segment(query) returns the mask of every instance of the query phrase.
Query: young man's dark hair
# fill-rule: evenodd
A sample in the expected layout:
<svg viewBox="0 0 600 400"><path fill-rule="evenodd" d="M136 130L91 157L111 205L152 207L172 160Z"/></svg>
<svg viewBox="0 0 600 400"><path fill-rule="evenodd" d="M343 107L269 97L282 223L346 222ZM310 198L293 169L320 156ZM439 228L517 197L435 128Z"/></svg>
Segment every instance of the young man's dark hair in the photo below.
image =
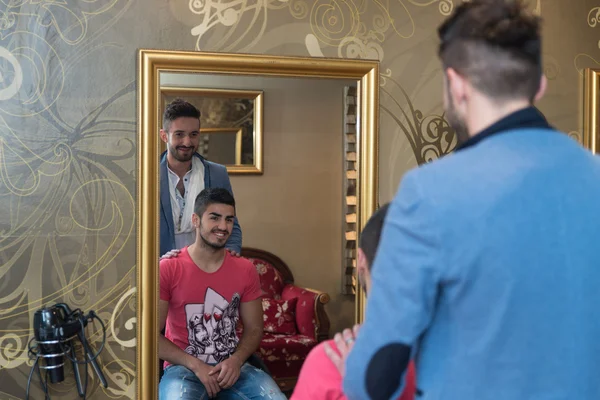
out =
<svg viewBox="0 0 600 400"><path fill-rule="evenodd" d="M201 115L200 111L196 107L190 103L180 98L177 98L167 105L164 111L163 118L163 128L168 134L169 132L171 122L178 118L185 117L189 117L199 119Z"/></svg>
<svg viewBox="0 0 600 400"><path fill-rule="evenodd" d="M444 69L451 68L468 79L482 93L500 100L509 98L522 97L533 100L539 88L542 71L540 28L540 18L527 11L526 7L521 0L472 0L457 7L452 16L437 30L441 40L439 53Z"/></svg>
<svg viewBox="0 0 600 400"><path fill-rule="evenodd" d="M198 195L195 200L194 209L194 213L201 217L206 210L209 205L214 204L224 204L229 205L235 208L235 201L233 196L227 189L221 188L208 188L201 191Z"/></svg>
<svg viewBox="0 0 600 400"><path fill-rule="evenodd" d="M359 248L364 252L367 262L369 270L371 269L375 258L381 235L386 215L389 207L389 203L385 204L377 210L372 215L361 232L359 242Z"/></svg>

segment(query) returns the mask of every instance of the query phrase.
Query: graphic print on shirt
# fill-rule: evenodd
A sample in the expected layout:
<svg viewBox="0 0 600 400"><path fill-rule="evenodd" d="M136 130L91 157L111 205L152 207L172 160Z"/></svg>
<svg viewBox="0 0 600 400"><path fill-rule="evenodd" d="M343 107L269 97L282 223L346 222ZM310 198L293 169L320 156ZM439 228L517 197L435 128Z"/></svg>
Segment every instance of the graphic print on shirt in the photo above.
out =
<svg viewBox="0 0 600 400"><path fill-rule="evenodd" d="M238 339L235 328L239 319L240 294L236 293L232 296L231 303L211 288L207 288L203 304L186 304L185 309L189 343L185 350L189 354L194 356L207 363L218 363L229 357L237 349Z"/></svg>

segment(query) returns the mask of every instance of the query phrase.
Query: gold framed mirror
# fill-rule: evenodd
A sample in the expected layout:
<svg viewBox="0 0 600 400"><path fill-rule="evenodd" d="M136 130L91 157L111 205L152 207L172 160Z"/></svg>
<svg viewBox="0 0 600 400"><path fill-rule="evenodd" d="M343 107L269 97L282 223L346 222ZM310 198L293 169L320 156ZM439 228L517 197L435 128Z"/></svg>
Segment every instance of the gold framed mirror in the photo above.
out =
<svg viewBox="0 0 600 400"><path fill-rule="evenodd" d="M244 174L263 174L263 117L263 92L259 90L241 90L198 88L183 87L178 85L185 85L186 75L181 73L167 73L161 75L159 88L161 97L160 111L156 116L158 130L162 124L162 115L167 104L177 98L182 98L197 107L201 112L201 145L198 152L206 158L212 161L226 166L229 175ZM166 150L165 144L161 141L161 152Z"/></svg>
<svg viewBox="0 0 600 400"><path fill-rule="evenodd" d="M202 137L199 151L202 156L227 167L230 174L235 174L235 168L242 166L242 144L243 128L233 127L231 128L201 128L200 133ZM219 149L219 152L215 154L214 149Z"/></svg>
<svg viewBox="0 0 600 400"><path fill-rule="evenodd" d="M272 56L260 55L148 50L140 50L138 62L138 131L137 252L137 398L146 400L157 398L158 372L158 279L159 195L158 188L160 139L156 130L161 101L160 73L216 74L232 78L242 76L353 81L357 85L356 125L354 154L355 160L355 215L353 225L357 237L364 224L377 207L379 76L379 63L375 61ZM354 302L355 322L362 322L364 311L364 295L358 286ZM340 154L344 151L340 135ZM340 188L340 202L343 195Z"/></svg>
<svg viewBox="0 0 600 400"><path fill-rule="evenodd" d="M586 68L584 72L583 83L583 90L584 94L583 105L583 142L584 146L592 150L593 154L600 154L600 144L599 140L600 124L599 111L600 101L600 69Z"/></svg>

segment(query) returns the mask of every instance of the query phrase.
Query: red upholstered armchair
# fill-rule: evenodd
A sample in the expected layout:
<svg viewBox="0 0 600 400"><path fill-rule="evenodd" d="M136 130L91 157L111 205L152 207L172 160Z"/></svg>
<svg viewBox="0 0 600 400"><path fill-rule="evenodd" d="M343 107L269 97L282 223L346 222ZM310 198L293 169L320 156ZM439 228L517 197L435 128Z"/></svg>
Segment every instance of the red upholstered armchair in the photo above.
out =
<svg viewBox="0 0 600 400"><path fill-rule="evenodd" d="M262 358L272 376L284 392L292 390L297 380L301 366L309 352L319 342L328 339L330 325L324 306L330 299L328 294L294 285L294 278L288 266L278 257L266 251L252 248L243 248L241 255L249 259L256 267L260 277L263 292L264 332L258 355Z"/></svg>

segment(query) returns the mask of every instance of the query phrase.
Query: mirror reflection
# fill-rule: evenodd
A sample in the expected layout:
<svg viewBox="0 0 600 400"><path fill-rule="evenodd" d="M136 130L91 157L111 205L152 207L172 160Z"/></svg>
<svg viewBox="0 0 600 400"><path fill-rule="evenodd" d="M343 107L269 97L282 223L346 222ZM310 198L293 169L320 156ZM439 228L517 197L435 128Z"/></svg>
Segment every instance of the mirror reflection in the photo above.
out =
<svg viewBox="0 0 600 400"><path fill-rule="evenodd" d="M273 399L292 392L308 353L337 331L352 325L357 318L356 247L363 209L371 207L376 189L369 173L376 165L373 147L377 115L363 103L365 92L370 100L376 99L373 89L360 92L358 80L368 73L378 77L376 62L347 62L357 68L352 76L339 61L323 60L323 73L312 62L303 67L312 72L304 76L296 65L297 76L258 74L200 72L174 67L172 72L162 66L157 83L144 93L152 93L149 109L158 110L145 120L158 129L166 150L160 154L159 204L160 266L157 270L160 291L158 321L162 330L158 336L160 382L159 397L163 399L184 372L197 376L209 396L246 382L268 389ZM227 376L214 387L204 375L211 370ZM253 168L261 174L234 174L235 168ZM369 186L358 185L358 171L363 169ZM333 70L355 78L334 77ZM251 136L252 152L243 144ZM249 366L259 375L249 379ZM358 157L362 145L368 150ZM364 87L377 81L371 78Z"/></svg>
<svg viewBox="0 0 600 400"><path fill-rule="evenodd" d="M198 153L209 160L226 166L229 174L262 174L262 91L256 90L236 90L217 88L186 87L182 86L187 80L186 74L168 73L162 73L160 90L161 96L161 107L160 114L164 115L165 107L176 99L186 100L200 111L200 138ZM163 144L162 151L167 150Z"/></svg>
<svg viewBox="0 0 600 400"><path fill-rule="evenodd" d="M198 153L204 157L220 164L229 165L239 165L243 164L242 159L242 142L243 128L231 127L233 128L200 128L200 141L198 149ZM252 158L252 154L244 153L245 156L250 156L250 161Z"/></svg>
<svg viewBox="0 0 600 400"><path fill-rule="evenodd" d="M161 106L160 115L163 115L167 105L178 99L187 101L200 111L200 141L197 152L207 159L226 166L227 170L230 174L262 174L262 90L237 90L218 88L208 88L182 86L190 75L171 73L162 73L160 90L161 96ZM162 151L167 150L163 144Z"/></svg>
<svg viewBox="0 0 600 400"><path fill-rule="evenodd" d="M183 96L201 111L198 153L211 163L204 167L213 173L214 164L229 164L224 157L235 157L236 128L213 131L225 121L241 121L250 104L241 105L239 114L231 113L227 104L236 104L245 88L259 89L264 97L264 174L259 176L229 175L229 181L204 182L204 187L230 185L235 195L235 213L239 222L240 235L233 225L222 230L232 232L226 247L250 258L259 272L263 290L269 294L263 297L266 318L263 337L258 348L259 359L281 387L287 391L291 388L309 351L321 340L329 338L330 331L337 331L354 323L354 297L343 293L346 254L354 255L354 248L345 249L346 235L342 228L346 219L345 167L354 164L356 150L353 142L349 148L350 160L346 160L345 143L346 123L355 122L355 108L354 99L350 108L354 117L351 121L345 117L345 101L347 93L355 93L356 82L347 80L252 77L187 74L162 74L160 80L172 88L174 78L187 83L187 88L162 89L165 104ZM298 294L309 288L313 290L305 301L312 305L310 313L303 314L302 304L286 302L289 291ZM300 324L281 324L277 313L309 320ZM189 217L189 242L176 241L176 248L190 245L198 234ZM173 214L164 203L160 205L167 215L180 216L180 208ZM208 149L204 148L206 130L211 130ZM190 192L186 200L193 203L198 191ZM178 207L174 200L180 197L180 192L169 200L172 207ZM179 231L175 220L175 237L188 234ZM227 98L216 95L238 93L235 97ZM207 335L213 331L207 322ZM190 205L185 215L193 213ZM351 200L351 208L357 203ZM281 307L290 308L289 313Z"/></svg>

